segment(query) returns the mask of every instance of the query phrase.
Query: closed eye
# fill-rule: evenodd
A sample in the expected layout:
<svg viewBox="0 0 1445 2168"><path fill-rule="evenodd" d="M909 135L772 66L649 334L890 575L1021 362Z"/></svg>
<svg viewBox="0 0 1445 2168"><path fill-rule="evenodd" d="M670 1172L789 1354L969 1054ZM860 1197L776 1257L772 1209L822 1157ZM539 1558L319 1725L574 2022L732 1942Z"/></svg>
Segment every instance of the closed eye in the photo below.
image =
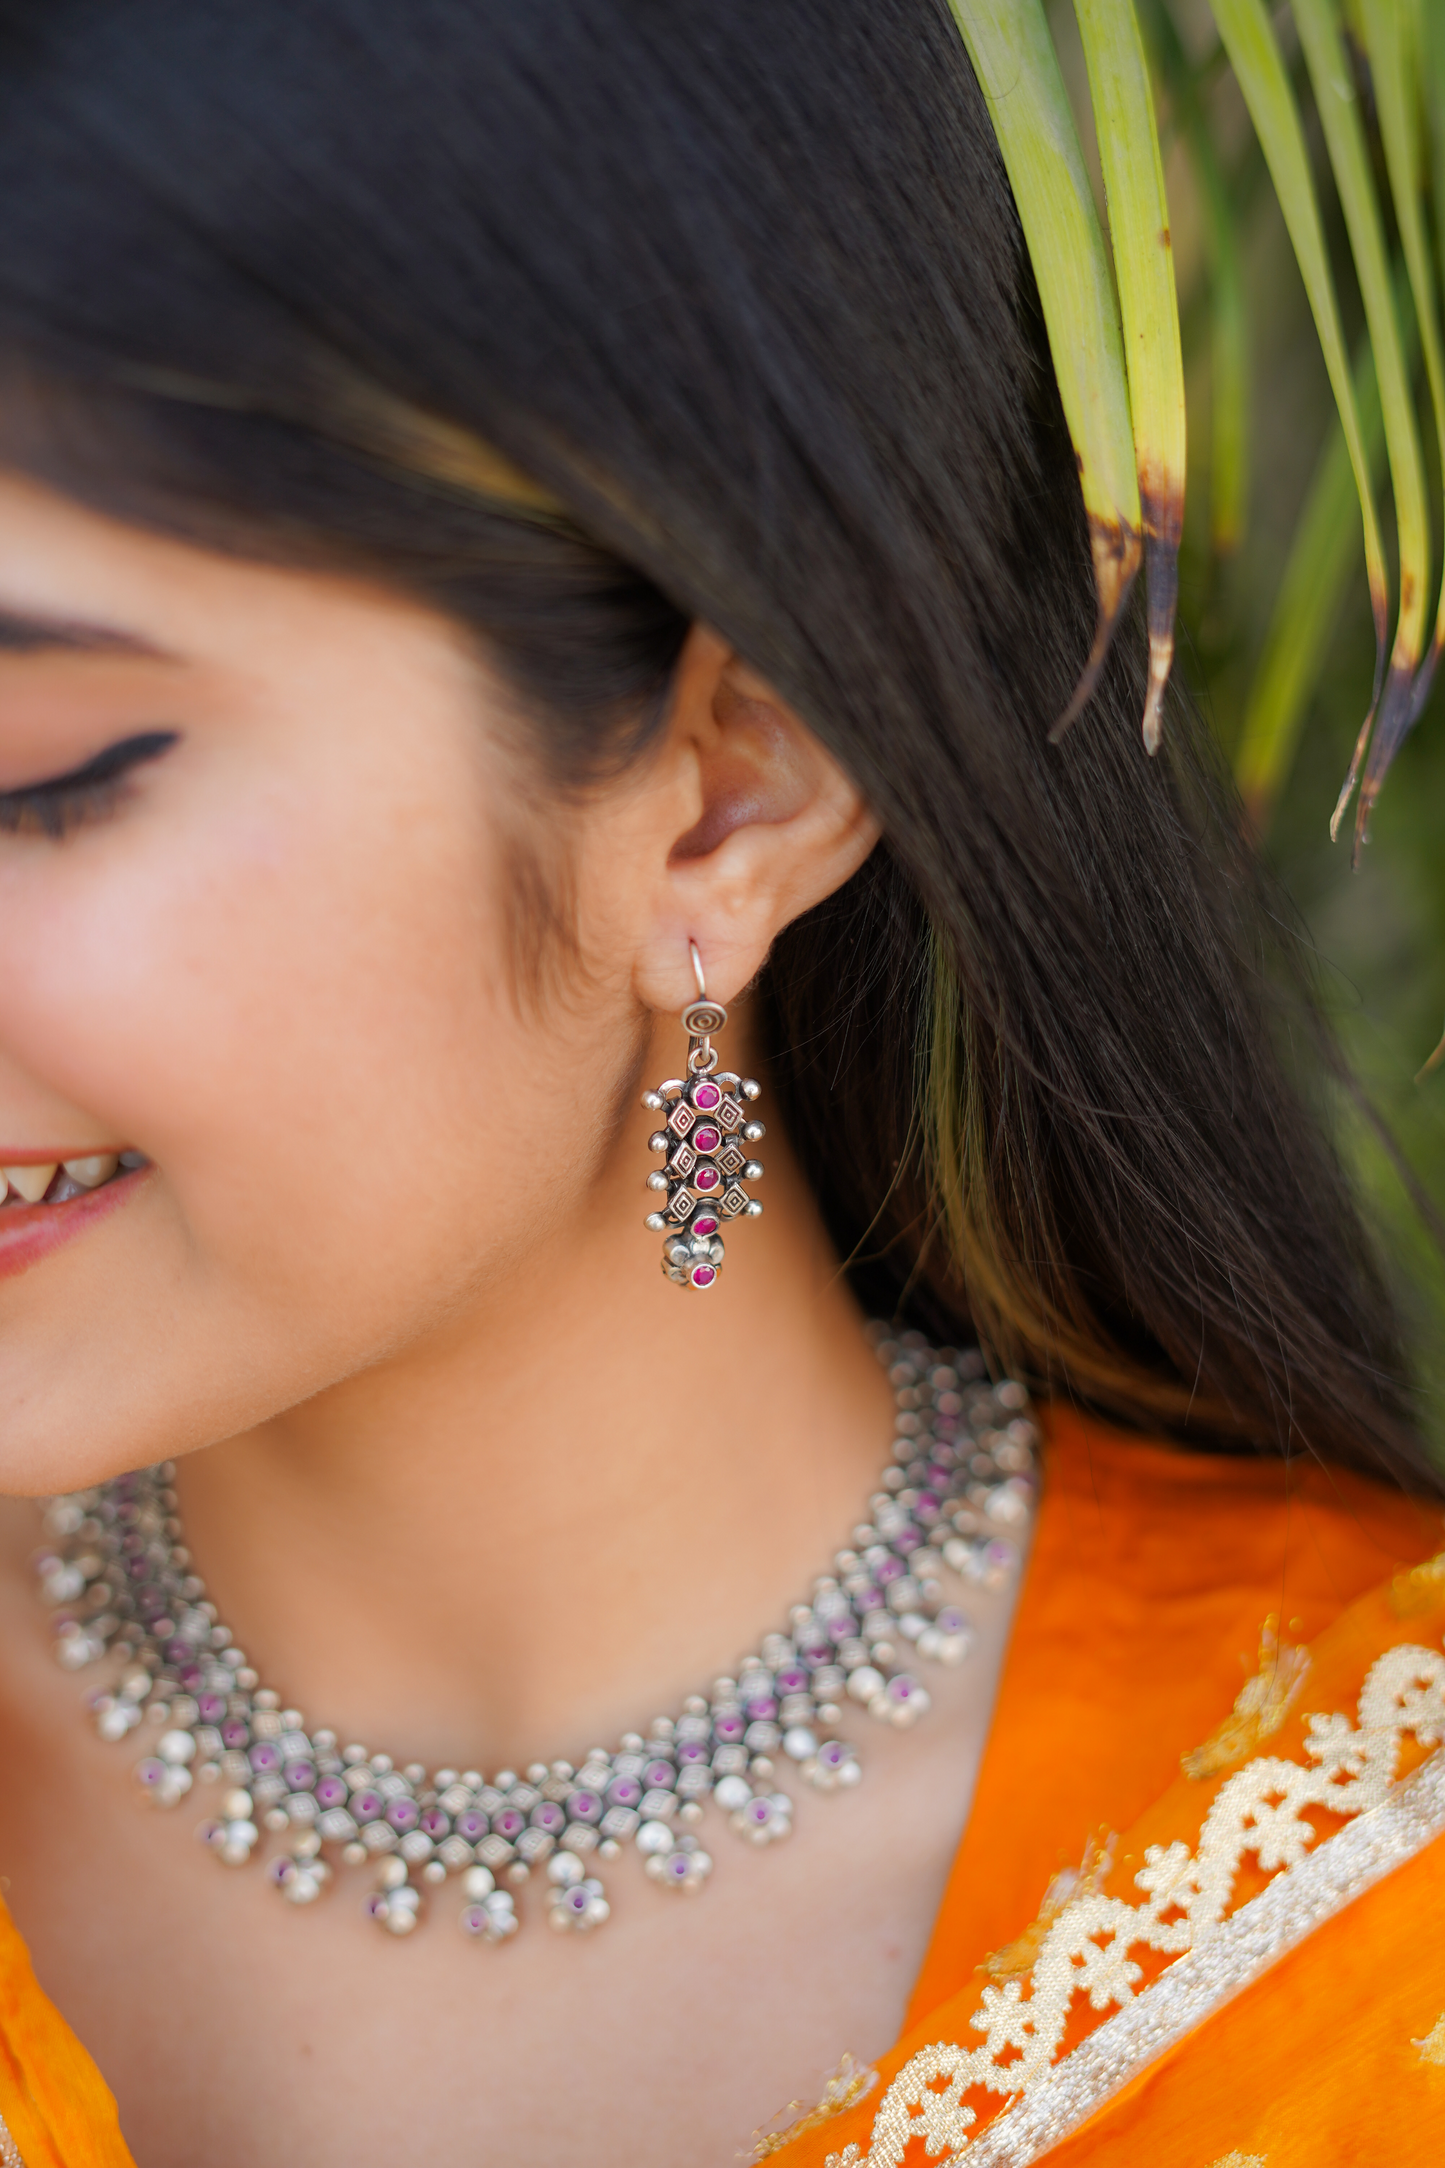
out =
<svg viewBox="0 0 1445 2168"><path fill-rule="evenodd" d="M135 768L160 757L178 740L175 731L153 731L134 735L106 748L84 764L61 775L0 792L0 833L41 834L56 840L82 824L104 818L118 803L126 779Z"/></svg>

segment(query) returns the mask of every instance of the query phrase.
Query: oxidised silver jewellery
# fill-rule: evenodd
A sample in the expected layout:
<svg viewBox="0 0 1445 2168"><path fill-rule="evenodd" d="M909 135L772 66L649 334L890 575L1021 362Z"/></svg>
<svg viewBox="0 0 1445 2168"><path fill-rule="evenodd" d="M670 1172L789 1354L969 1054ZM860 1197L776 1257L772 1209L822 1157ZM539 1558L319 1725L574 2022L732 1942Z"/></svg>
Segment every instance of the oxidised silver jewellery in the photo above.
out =
<svg viewBox="0 0 1445 2168"><path fill-rule="evenodd" d="M496 1943L517 1931L516 1891L538 1874L552 1927L585 1931L610 1912L595 1866L632 1844L661 1888L697 1892L713 1868L695 1833L710 1801L743 1839L762 1846L790 1835L794 1801L777 1781L781 1765L825 1793L853 1786L862 1774L854 1746L832 1733L850 1703L899 1728L927 1712L929 1695L907 1667L914 1655L951 1665L965 1659L973 1636L964 1614L946 1599L945 1575L977 1588L999 1588L1017 1574L1034 1495L1034 1429L1020 1385L987 1383L978 1354L930 1349L920 1335L869 1328L896 1395L894 1451L863 1521L812 1593L737 1671L616 1747L496 1776L406 1765L315 1728L259 1681L192 1569L167 1463L49 1502L38 1569L43 1593L56 1607L57 1657L72 1670L109 1656L120 1664L114 1684L89 1696L99 1735L117 1743L144 1729L153 1736L135 1769L141 1792L159 1807L175 1807L197 1789L215 1802L198 1834L224 1864L244 1865L271 1832L281 1841L267 1872L280 1896L305 1906L334 1880L333 1858L375 1872L365 1910L384 1930L402 1935L416 1926L427 1894L459 1879L463 1930Z"/></svg>
<svg viewBox="0 0 1445 2168"><path fill-rule="evenodd" d="M764 1138L764 1124L748 1117L747 1106L761 1095L758 1082L717 1068L718 1057L710 1039L727 1025L727 1008L708 997L697 943L688 942L699 996L682 1011L681 1021L690 1038L685 1077L670 1079L643 1095L643 1106L666 1115L665 1125L650 1138L650 1150L667 1155L665 1166L648 1175L646 1186L667 1196L666 1205L646 1215L648 1229L667 1235L661 1267L675 1283L703 1290L716 1283L725 1256L721 1225L740 1216L759 1217L763 1207L741 1184L762 1177L764 1168L746 1149Z"/></svg>

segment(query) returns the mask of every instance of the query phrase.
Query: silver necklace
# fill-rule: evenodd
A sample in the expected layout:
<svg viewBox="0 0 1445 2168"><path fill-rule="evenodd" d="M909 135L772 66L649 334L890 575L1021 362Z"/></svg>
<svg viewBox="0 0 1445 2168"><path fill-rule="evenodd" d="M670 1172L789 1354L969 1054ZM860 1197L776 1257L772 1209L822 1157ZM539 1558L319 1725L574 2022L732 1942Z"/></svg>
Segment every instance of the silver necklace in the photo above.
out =
<svg viewBox="0 0 1445 2168"><path fill-rule="evenodd" d="M856 1747L834 1732L849 1706L902 1729L928 1711L929 1694L909 1667L914 1658L955 1665L969 1654L972 1630L944 1583L996 1589L1016 1576L1033 1503L1035 1430L1022 1386L986 1381L981 1359L875 1326L869 1332L896 1393L895 1446L867 1513L811 1596L729 1676L612 1748L486 1778L478 1771L404 1765L317 1728L262 1682L210 1601L185 1546L169 1462L48 1502L38 1569L43 1596L54 1605L57 1657L70 1670L111 1658L120 1675L88 1701L99 1735L113 1743L152 1733L134 1772L142 1794L158 1807L174 1808L196 1791L215 1803L199 1834L223 1864L247 1864L270 1832L282 1842L267 1864L270 1883L291 1904L310 1904L335 1880L335 1862L374 1869L365 1910L387 1932L405 1935L419 1923L425 1898L455 1878L464 1898L459 1920L467 1934L499 1943L518 1931L517 1892L540 1877L552 1927L586 1931L606 1921L610 1908L595 1869L631 1842L660 1888L696 1893L713 1869L697 1833L710 1803L744 1841L766 1846L790 1835L794 1801L777 1779L784 1768L824 1793L852 1787L862 1775Z"/></svg>

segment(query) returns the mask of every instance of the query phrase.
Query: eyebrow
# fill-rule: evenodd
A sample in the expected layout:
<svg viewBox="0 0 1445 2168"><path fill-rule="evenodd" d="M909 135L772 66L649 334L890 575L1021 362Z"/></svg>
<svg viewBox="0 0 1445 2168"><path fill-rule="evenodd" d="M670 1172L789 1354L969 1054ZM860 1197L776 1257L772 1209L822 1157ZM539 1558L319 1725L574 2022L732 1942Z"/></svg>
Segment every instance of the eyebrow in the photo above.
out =
<svg viewBox="0 0 1445 2168"><path fill-rule="evenodd" d="M162 649L138 635L111 626L14 611L0 606L0 656L53 653L117 655L156 660L174 659Z"/></svg>

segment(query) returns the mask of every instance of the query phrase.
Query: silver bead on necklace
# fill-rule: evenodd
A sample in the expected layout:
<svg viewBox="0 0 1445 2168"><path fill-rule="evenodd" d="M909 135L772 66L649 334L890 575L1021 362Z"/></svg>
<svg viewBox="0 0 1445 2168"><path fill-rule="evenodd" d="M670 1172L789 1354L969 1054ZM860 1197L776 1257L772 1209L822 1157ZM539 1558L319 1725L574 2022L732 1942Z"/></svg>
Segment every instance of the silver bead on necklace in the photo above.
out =
<svg viewBox="0 0 1445 2168"><path fill-rule="evenodd" d="M173 1809L197 1791L214 1804L198 1833L223 1864L247 1864L270 1832L281 1841L267 1872L280 1896L300 1906L316 1900L336 1877L333 1861L374 1870L366 1912L393 1935L412 1931L428 1895L459 1881L462 1929L485 1942L503 1942L518 1930L517 1891L538 1878L553 1928L588 1931L610 1916L597 1868L631 1842L661 1889L698 1892L713 1869L697 1833L711 1804L743 1840L762 1847L790 1835L794 1801L778 1782L780 1767L825 1793L856 1785L862 1770L854 1745L835 1733L850 1705L901 1728L928 1710L928 1692L908 1667L914 1657L954 1665L968 1656L972 1631L943 1584L998 1588L1016 1576L1033 1503L1035 1430L1021 1386L986 1382L981 1360L876 1326L869 1332L897 1396L894 1449L863 1521L812 1593L736 1672L613 1748L497 1775L405 1765L308 1725L249 1665L191 1567L167 1463L48 1502L39 1572L43 1596L54 1605L57 1658L73 1670L109 1657L121 1665L116 1684L89 1697L100 1736L118 1743L145 1729L152 1734L134 1774L152 1804Z"/></svg>

